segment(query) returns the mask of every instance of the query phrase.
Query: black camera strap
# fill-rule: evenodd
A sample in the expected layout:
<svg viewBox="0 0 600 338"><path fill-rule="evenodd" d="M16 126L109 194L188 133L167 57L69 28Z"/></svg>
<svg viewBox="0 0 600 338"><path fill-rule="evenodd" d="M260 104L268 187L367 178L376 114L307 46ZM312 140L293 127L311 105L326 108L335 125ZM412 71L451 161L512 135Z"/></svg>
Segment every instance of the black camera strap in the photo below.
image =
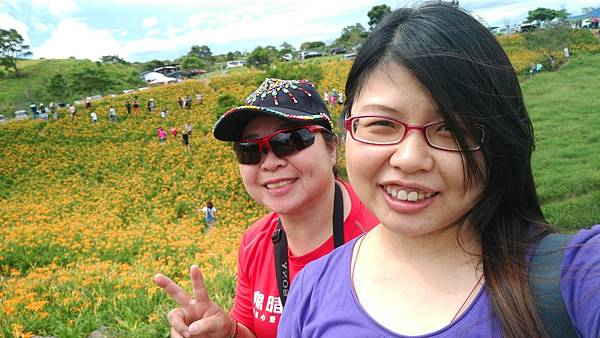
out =
<svg viewBox="0 0 600 338"><path fill-rule="evenodd" d="M274 245L274 257L277 282L282 306L284 306L287 298L290 286L288 252L287 238L281 223L281 220L278 221L277 229L274 231L271 239ZM344 213L343 208L343 198L341 188L335 183L334 209L333 216L333 231L334 249L344 244L344 221L343 217Z"/></svg>

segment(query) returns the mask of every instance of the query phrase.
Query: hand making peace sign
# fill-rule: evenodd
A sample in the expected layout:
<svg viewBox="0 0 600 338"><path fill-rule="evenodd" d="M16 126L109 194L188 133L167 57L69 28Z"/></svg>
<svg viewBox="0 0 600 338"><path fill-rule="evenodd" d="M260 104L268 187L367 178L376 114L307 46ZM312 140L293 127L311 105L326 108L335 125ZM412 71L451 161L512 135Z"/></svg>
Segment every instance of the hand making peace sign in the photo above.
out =
<svg viewBox="0 0 600 338"><path fill-rule="evenodd" d="M168 295L178 303L181 307L169 311L167 317L171 325L171 338L222 338L232 336L236 330L235 323L227 313L216 304L212 302L206 289L201 271L196 265L192 265L190 269L190 277L192 282L193 294L193 298L189 295L176 283L164 275L160 274L156 274L153 279L155 283L165 290Z"/></svg>

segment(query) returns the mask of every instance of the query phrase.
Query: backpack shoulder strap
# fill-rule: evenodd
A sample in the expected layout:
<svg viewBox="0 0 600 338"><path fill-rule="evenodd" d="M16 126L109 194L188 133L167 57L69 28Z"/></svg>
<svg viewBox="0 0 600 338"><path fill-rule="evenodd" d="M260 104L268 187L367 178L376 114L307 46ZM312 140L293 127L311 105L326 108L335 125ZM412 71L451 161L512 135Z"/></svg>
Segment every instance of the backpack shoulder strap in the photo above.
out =
<svg viewBox="0 0 600 338"><path fill-rule="evenodd" d="M559 338L578 337L573 326L562 297L560 288L561 266L565 249L570 242L573 236L572 234L550 234L540 241L532 259L529 277L530 286L542 320L546 331L551 338Z"/></svg>

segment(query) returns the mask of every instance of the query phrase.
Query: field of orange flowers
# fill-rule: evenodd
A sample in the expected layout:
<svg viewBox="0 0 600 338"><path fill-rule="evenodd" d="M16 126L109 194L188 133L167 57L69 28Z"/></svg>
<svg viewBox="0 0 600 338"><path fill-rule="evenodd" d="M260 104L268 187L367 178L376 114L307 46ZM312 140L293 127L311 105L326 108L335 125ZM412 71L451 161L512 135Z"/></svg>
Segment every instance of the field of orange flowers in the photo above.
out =
<svg viewBox="0 0 600 338"><path fill-rule="evenodd" d="M74 120L63 111L60 119L44 122L31 120L5 124L0 129L0 225L0 337L29 337L33 336L80 337L104 327L112 337L163 337L169 335L165 313L175 304L152 283L152 275L161 271L189 288L187 270L194 262L203 269L211 296L226 309L231 307L235 284L235 272L238 241L245 228L266 211L253 202L245 192L229 145L213 140L211 130L217 116L216 108L218 95L231 94L241 102L256 86L261 73L253 71L236 74L213 76L209 80L192 80L93 102L93 109L99 114L99 122L93 125L82 107ZM334 88L343 90L350 61L332 61L322 65L324 80L319 85L319 91ZM158 126L180 128L189 120L194 128L190 149L184 148L180 139L169 136L167 144L160 145L155 132ZM210 198L220 211L217 226L204 236L203 218L199 210ZM204 99L202 104L194 103L192 109L178 109L176 98L201 92ZM141 110L127 115L123 104L136 96L142 105ZM118 110L119 123L108 122L108 110L111 104ZM540 57L533 52L526 51L510 56L525 59ZM148 114L144 105L152 97L156 103L156 112ZM165 122L157 112L165 108L170 110ZM342 108L338 106L334 110L338 116Z"/></svg>

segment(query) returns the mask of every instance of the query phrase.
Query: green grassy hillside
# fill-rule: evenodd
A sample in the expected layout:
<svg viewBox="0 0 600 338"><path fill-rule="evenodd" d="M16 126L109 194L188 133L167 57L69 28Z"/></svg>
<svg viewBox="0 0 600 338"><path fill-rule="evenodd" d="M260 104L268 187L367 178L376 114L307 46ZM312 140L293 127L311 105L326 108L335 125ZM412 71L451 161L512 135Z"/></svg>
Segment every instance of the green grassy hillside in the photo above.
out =
<svg viewBox="0 0 600 338"><path fill-rule="evenodd" d="M598 67L600 55L583 55L571 60L557 72L543 72L534 78L525 82L522 86L528 109L534 124L537 148L534 154L533 165L539 197L545 212L551 222L560 226L573 229L600 223L600 98L596 84L600 82L600 73Z"/></svg>
<svg viewBox="0 0 600 338"><path fill-rule="evenodd" d="M0 114L10 117L15 110L27 108L31 101L37 104L42 102L47 105L52 101L59 101L47 93L46 87L49 81L54 75L59 73L68 79L70 72L94 65L90 60L66 59L40 59L38 60L25 60L17 62L21 77L10 77L0 78ZM109 76L116 83L105 93L119 93L123 90L143 86L144 82L140 80L138 69L131 65L109 64L103 66ZM84 96L95 95L99 93L85 93L71 92L65 100L69 102L80 99Z"/></svg>

